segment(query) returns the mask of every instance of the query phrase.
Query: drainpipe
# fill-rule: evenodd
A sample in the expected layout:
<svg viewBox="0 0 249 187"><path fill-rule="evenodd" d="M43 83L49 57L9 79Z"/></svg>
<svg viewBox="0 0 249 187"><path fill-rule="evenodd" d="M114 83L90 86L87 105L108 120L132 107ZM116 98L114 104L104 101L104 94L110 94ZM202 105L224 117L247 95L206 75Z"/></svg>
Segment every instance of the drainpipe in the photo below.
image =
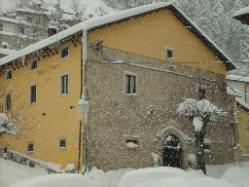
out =
<svg viewBox="0 0 249 187"><path fill-rule="evenodd" d="M83 31L82 42L82 51L81 70L81 86L80 84L81 90L81 97L78 104L80 117L81 121L80 130L81 137L84 132L83 142L84 142L83 146L84 154L82 154L84 162L83 174L84 173L86 173L88 169L88 132L87 121L89 109L89 104L87 96L87 90L86 83L87 85L86 76L87 69L88 48L87 50L88 44L87 33L88 31L84 29ZM79 141L81 141L81 138L79 138ZM81 150L81 147L79 147L79 150ZM81 145L80 142L79 145Z"/></svg>

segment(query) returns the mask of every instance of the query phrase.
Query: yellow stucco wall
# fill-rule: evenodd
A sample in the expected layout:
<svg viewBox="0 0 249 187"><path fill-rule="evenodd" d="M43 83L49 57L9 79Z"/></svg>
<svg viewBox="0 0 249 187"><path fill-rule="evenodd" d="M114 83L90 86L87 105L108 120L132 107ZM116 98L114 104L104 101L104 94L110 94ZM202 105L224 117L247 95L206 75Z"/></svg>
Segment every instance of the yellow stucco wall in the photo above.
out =
<svg viewBox="0 0 249 187"><path fill-rule="evenodd" d="M150 57L159 59L166 60L166 48L169 47L174 49L175 58L175 62L179 62L186 65L211 71L216 73L225 74L226 68L224 64L220 62L216 63L210 63L216 61L220 61L208 48L208 47L181 23L178 19L170 10L164 9L141 17L137 17L123 22L114 24L110 26L95 30L89 33L89 41L91 43L99 39L103 41L105 46Z"/></svg>
<svg viewBox="0 0 249 187"><path fill-rule="evenodd" d="M1 89L2 93L12 93L12 109L11 111L18 120L21 125L21 130L17 136L4 136L1 138L2 144L6 144L10 148L39 160L63 164L64 166L68 163L74 163L77 168L78 163L79 131L80 123L77 106L80 96L80 65L81 61L80 44L76 47L70 42L64 45L69 47L69 56L61 60L60 53L46 58L41 58L38 65L38 69L32 71L30 59L27 62L27 66L13 71L13 76L12 80L2 80L6 77L2 75ZM69 94L63 96L60 92L60 76L69 73ZM33 104L30 104L30 85L37 84L37 102ZM67 149L59 149L59 138L66 138L67 142ZM27 144L30 142L34 142L34 154L27 153Z"/></svg>
<svg viewBox="0 0 249 187"><path fill-rule="evenodd" d="M249 113L241 108L239 108L238 117L238 122L239 120L238 127L238 131L239 141L241 148L241 153L244 154L249 154Z"/></svg>

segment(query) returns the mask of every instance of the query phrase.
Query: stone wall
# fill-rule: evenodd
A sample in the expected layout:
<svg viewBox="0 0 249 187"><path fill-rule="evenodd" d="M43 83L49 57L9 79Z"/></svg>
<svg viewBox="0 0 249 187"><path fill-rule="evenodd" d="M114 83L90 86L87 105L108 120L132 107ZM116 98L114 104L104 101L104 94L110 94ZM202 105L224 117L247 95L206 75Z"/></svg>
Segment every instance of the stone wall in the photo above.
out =
<svg viewBox="0 0 249 187"><path fill-rule="evenodd" d="M167 136L171 134L179 138L182 144L183 152L183 162L182 167L186 168L190 165L188 158L191 153L195 153L195 139L193 128L190 120L179 116L176 112L178 105L186 98L198 98L198 91L200 85L206 89L206 95L209 100L230 113L232 110L232 100L226 94L226 87L223 76L212 73L185 67L180 65L170 66L168 63L145 57L108 48L101 49L90 47L87 68L87 85L91 110L89 113L87 127L89 131L89 162L90 168L94 166L106 170L133 167L131 168L149 167L154 165L151 153L155 153L162 157L162 147ZM207 154L207 160L209 164L221 164L234 161L233 152L232 132L230 124L232 123L232 115L229 115L209 124L206 140L210 147L211 152ZM137 75L137 91L136 95L127 95L125 92L125 73ZM127 140L134 140L138 142L139 147L132 149L127 147Z"/></svg>

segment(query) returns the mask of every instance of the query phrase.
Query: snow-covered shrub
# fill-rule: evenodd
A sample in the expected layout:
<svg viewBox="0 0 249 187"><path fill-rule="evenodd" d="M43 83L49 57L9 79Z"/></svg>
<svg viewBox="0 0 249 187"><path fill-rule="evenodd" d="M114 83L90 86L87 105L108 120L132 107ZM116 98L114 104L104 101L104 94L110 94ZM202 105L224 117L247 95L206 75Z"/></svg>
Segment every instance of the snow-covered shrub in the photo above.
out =
<svg viewBox="0 0 249 187"><path fill-rule="evenodd" d="M187 98L189 99L185 99L185 101L179 105L178 110L177 108L177 113L181 115L181 116L190 117L201 117L206 118L204 117L210 116L211 118L216 116L225 115L228 113L221 109L207 100L206 99L198 100L191 98Z"/></svg>
<svg viewBox="0 0 249 187"><path fill-rule="evenodd" d="M16 123L15 124L14 120L9 119L7 115L4 113L0 113L0 135L6 133L12 134L16 134L17 130Z"/></svg>

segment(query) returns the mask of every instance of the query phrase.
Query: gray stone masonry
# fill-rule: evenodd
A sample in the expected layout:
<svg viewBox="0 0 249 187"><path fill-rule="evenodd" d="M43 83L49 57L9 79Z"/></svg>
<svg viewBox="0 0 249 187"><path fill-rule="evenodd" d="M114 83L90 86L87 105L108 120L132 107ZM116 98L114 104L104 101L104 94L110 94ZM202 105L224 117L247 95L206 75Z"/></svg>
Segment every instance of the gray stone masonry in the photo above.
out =
<svg viewBox="0 0 249 187"><path fill-rule="evenodd" d="M223 76L209 72L199 70L180 65L171 66L166 62L108 48L97 48L90 45L87 69L87 87L89 96L90 108L88 119L87 128L89 128L89 162L90 168L94 166L105 170L109 170L123 168L130 168L151 167L154 165L151 153L155 153L162 157L162 147L167 136L172 134L179 138L182 144L183 152L183 157L182 168L188 168L191 164L189 157L191 153L195 154L195 137L193 127L190 120L179 116L176 112L177 106L187 98L198 98L198 91L200 85L206 89L206 95L208 100L229 112L229 115L209 124L207 131L207 143L211 151L206 154L208 164L222 164L234 161L231 123L233 122L231 112L233 108L232 99L226 95L226 87ZM137 93L134 95L127 95L125 74L136 75L137 83ZM127 147L127 140L132 140L137 141L138 147L134 148Z"/></svg>

